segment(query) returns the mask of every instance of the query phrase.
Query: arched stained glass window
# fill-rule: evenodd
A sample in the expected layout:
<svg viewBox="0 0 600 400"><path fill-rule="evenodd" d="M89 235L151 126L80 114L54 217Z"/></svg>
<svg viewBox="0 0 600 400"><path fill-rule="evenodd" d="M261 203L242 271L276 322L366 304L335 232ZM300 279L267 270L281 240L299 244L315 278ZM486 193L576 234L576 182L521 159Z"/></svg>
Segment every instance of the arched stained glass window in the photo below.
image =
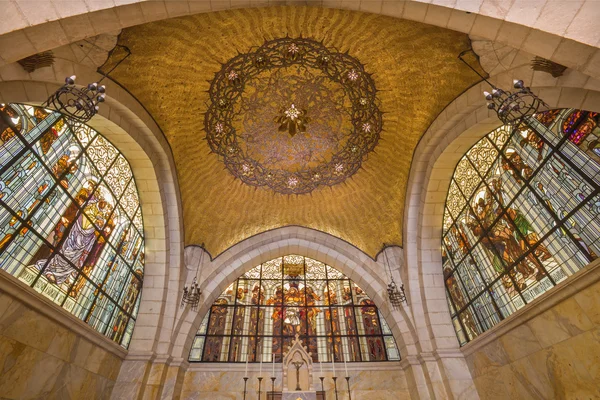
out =
<svg viewBox="0 0 600 400"><path fill-rule="evenodd" d="M598 114L579 110L566 109L549 111L527 119L517 126L503 126L490 133L474 145L457 164L449 189L443 220L442 259L448 302L454 326L461 345L475 338L588 264L600 255L600 133Z"/></svg>
<svg viewBox="0 0 600 400"><path fill-rule="evenodd" d="M217 299L204 319L194 341L189 357L189 361L222 362L272 362L281 362L283 353L288 349L294 337L298 334L316 362L347 361L383 361L400 359L395 341L388 326L379 313L373 301L354 283L339 271L318 261L298 255L290 255L271 260L254 268L235 281Z"/></svg>
<svg viewBox="0 0 600 400"><path fill-rule="evenodd" d="M144 245L142 216L136 184L129 164L120 152L102 135L85 125L74 125L58 113L38 107L15 104L0 104L0 268L14 276L111 339L127 347L132 333L139 304L144 265Z"/></svg>

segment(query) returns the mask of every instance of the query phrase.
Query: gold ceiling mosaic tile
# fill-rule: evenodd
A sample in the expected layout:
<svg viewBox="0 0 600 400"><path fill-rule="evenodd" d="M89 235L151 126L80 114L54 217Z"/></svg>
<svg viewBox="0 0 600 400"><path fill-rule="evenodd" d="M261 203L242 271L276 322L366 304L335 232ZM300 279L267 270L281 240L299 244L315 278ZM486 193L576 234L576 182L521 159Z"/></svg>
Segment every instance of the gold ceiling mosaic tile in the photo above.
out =
<svg viewBox="0 0 600 400"><path fill-rule="evenodd" d="M269 7L208 13L159 21L124 29L118 43L128 47L132 53L110 76L138 98L156 120L168 139L175 159L182 199L186 245L205 243L206 248L214 257L241 240L264 231L287 225L300 225L326 232L346 240L374 257L384 243L402 245L402 225L406 187L413 152L422 134L448 103L477 81L477 76L458 60L457 55L471 46L467 35L420 23L360 12L308 7ZM309 38L349 54L363 64L378 88L379 107L383 113L383 128L378 145L367 156L358 171L344 182L330 187L321 185L308 194L292 195L277 193L265 187L254 187L243 183L226 169L220 156L211 152L204 129L204 117L209 105L208 90L215 75L229 59L271 40L287 36Z"/></svg>

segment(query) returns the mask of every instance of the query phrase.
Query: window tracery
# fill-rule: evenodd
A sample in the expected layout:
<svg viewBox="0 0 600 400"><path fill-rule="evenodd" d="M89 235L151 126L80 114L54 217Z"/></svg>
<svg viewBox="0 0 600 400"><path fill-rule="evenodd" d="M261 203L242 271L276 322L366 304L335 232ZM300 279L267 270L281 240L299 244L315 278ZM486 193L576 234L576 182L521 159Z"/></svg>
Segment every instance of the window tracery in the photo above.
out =
<svg viewBox="0 0 600 400"><path fill-rule="evenodd" d="M143 225L137 189L129 163L108 140L88 126L69 122L61 114L38 107L16 104L0 104L0 267L122 346L127 347L131 336L140 299L144 266L144 246Z"/></svg>
<svg viewBox="0 0 600 400"><path fill-rule="evenodd" d="M314 362L369 361L400 360L395 341L388 326L380 315L373 301L353 282L339 271L318 261L298 255L290 255L265 262L244 274L228 287L215 302L205 317L195 338L189 357L189 361L220 362L272 362L281 362L282 357L297 333L312 356Z"/></svg>
<svg viewBox="0 0 600 400"><path fill-rule="evenodd" d="M491 132L474 145L458 163L451 181L443 218L442 258L447 298L454 326L461 345L473 339L598 257L600 245L600 171L598 113L568 109L548 111L526 119L517 126L503 126Z"/></svg>

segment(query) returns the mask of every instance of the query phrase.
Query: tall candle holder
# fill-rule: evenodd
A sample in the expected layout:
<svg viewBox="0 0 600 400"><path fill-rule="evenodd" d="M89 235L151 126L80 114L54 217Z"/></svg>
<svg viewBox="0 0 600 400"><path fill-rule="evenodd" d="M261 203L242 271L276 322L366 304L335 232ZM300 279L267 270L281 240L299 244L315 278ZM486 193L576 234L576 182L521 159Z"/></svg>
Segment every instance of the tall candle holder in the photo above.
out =
<svg viewBox="0 0 600 400"><path fill-rule="evenodd" d="M259 377L257 378L259 382L258 393L258 400L262 399L261 398L261 388L263 377Z"/></svg>
<svg viewBox="0 0 600 400"><path fill-rule="evenodd" d="M243 399L246 400L247 386L247 380L250 378L246 377L243 377L244 382L244 386Z"/></svg>
<svg viewBox="0 0 600 400"><path fill-rule="evenodd" d="M349 400L352 400L351 397L350 384L349 386L350 377L348 376L345 377L347 383L348 393Z"/></svg>
<svg viewBox="0 0 600 400"><path fill-rule="evenodd" d="M326 377L323 376L319 377L319 378L321 382L321 386L322 390L321 391L323 394L323 399L321 400L325 400L326 397L324 389L324 383L323 383L325 378Z"/></svg>
<svg viewBox="0 0 600 400"><path fill-rule="evenodd" d="M338 400L337 384L336 380L337 382L337 377L335 376L332 377L334 384L334 391L336 400Z"/></svg>
<svg viewBox="0 0 600 400"><path fill-rule="evenodd" d="M275 397L274 392L274 383L276 379L276 378L277 377L273 376L269 379L271 379L272 383L271 400L274 400Z"/></svg>

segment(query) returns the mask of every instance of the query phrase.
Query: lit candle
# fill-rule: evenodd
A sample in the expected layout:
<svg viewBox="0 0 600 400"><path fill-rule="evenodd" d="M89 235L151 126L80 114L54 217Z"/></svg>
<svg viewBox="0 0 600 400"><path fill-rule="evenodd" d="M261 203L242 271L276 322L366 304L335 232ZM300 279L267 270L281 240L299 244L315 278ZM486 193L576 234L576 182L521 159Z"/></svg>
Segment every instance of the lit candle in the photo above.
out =
<svg viewBox="0 0 600 400"><path fill-rule="evenodd" d="M262 377L262 363L263 363L262 359L262 355L261 354L260 364L259 377Z"/></svg>
<svg viewBox="0 0 600 400"><path fill-rule="evenodd" d="M275 354L273 354L272 361L272 376L275 377Z"/></svg>
<svg viewBox="0 0 600 400"><path fill-rule="evenodd" d="M321 376L323 376L323 367L322 362L323 361L319 360L320 366Z"/></svg>
<svg viewBox="0 0 600 400"><path fill-rule="evenodd" d="M346 376L346 377L350 376L348 374L347 366L346 357L344 357L344 364Z"/></svg>
<svg viewBox="0 0 600 400"><path fill-rule="evenodd" d="M336 376L335 369L335 360L333 355L332 360L332 364L333 376Z"/></svg>
<svg viewBox="0 0 600 400"><path fill-rule="evenodd" d="M246 359L245 373L244 377L247 377L248 375L248 358L249 360L248 353Z"/></svg>

